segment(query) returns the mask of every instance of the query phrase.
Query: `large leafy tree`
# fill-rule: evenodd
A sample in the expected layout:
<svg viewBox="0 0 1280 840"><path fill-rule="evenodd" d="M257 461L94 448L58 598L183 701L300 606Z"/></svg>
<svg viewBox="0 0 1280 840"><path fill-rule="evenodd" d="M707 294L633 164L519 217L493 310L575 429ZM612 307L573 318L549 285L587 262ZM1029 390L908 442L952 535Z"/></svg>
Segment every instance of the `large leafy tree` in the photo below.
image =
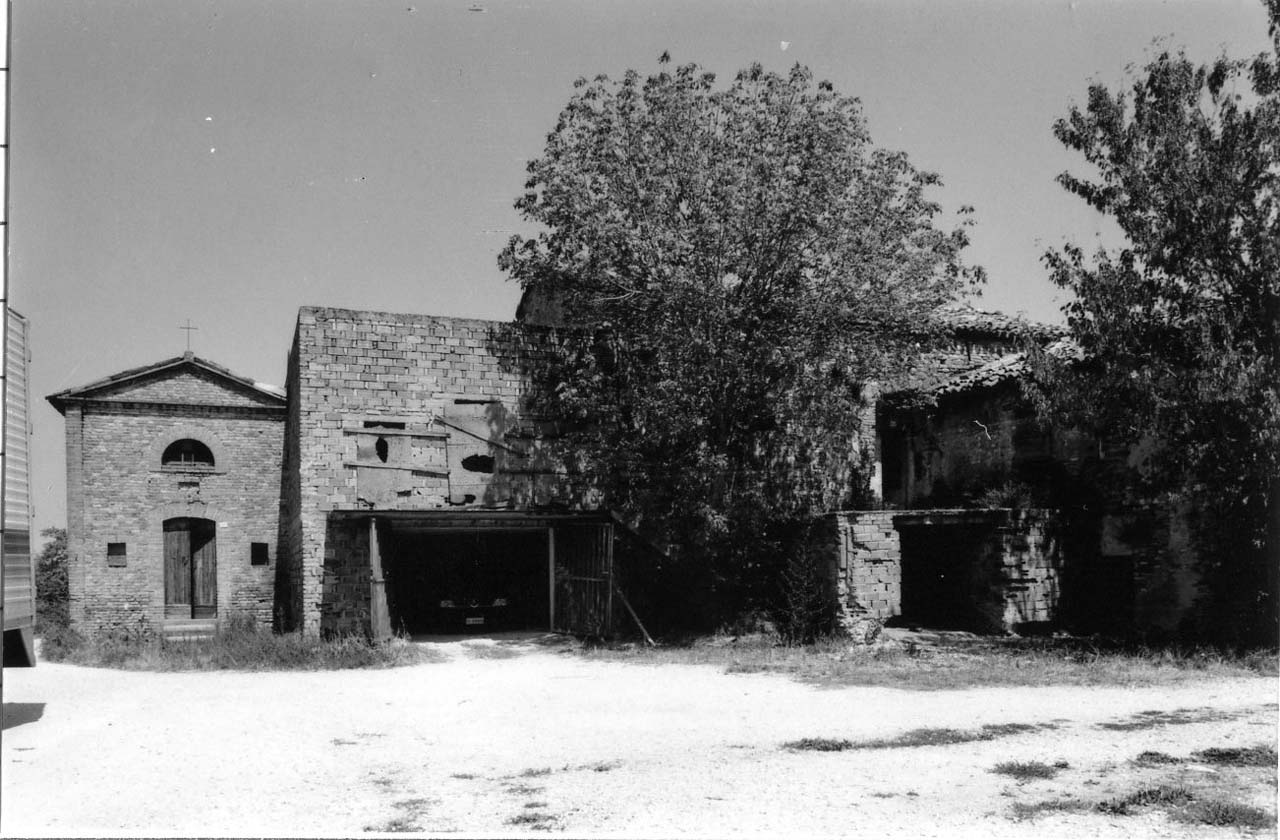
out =
<svg viewBox="0 0 1280 840"><path fill-rule="evenodd" d="M1276 54L1199 66L1180 53L1162 52L1135 76L1128 91L1091 86L1087 101L1053 126L1057 138L1093 166L1090 176L1063 174L1059 180L1070 191L1116 221L1128 240L1122 250L1090 254L1073 245L1047 255L1054 282L1075 294L1065 310L1071 330L1084 355L1081 364L1045 364L1040 394L1052 419L1091 429L1108 440L1150 451L1131 487L1148 498L1191 511L1215 604L1217 629L1274 635L1277 501L1280 486L1280 22L1280 0L1269 4Z"/></svg>
<svg viewBox="0 0 1280 840"><path fill-rule="evenodd" d="M572 329L559 335L559 350L535 365L536 400L547 415L568 421L575 431L563 440L566 456L617 507L705 575L722 611L738 610L766 591L792 525L810 514L861 499L869 478L859 449L864 384L894 375L912 351L929 312L981 276L960 266L965 226L944 232L933 224L940 208L925 195L938 177L915 169L904 154L873 147L857 100L839 94L800 65L784 76L750 66L725 87L693 63L671 69L665 54L656 75L579 80L515 206L543 231L533 238L512 238L499 263L524 288L527 301L551 302Z"/></svg>

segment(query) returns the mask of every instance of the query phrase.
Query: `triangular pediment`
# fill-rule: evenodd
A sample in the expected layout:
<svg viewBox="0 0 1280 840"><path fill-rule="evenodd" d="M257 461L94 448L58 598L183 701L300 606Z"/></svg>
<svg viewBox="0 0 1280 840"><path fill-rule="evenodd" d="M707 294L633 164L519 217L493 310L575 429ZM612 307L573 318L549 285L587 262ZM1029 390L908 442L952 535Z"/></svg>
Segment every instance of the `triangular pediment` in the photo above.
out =
<svg viewBox="0 0 1280 840"><path fill-rule="evenodd" d="M87 401L258 408L283 408L286 399L280 390L238 375L222 367L190 354L151 365L126 371L89 384L52 395L47 399L60 411L64 411L66 403Z"/></svg>

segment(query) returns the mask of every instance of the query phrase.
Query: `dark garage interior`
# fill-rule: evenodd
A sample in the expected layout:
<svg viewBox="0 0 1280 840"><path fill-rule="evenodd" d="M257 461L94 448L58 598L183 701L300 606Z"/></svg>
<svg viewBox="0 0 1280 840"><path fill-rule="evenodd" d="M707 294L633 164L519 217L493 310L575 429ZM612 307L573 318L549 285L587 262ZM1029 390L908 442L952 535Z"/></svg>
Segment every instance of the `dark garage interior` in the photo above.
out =
<svg viewBox="0 0 1280 840"><path fill-rule="evenodd" d="M978 606L991 597L992 588L999 583L989 580L991 571L983 567L985 539L989 529L957 525L900 528L902 577L901 586L901 619L896 623L933 629L984 632L991 630Z"/></svg>
<svg viewBox="0 0 1280 840"><path fill-rule="evenodd" d="M479 530L411 529L395 528L385 537L383 563L391 627L409 634L447 634L549 629L548 541L545 529Z"/></svg>

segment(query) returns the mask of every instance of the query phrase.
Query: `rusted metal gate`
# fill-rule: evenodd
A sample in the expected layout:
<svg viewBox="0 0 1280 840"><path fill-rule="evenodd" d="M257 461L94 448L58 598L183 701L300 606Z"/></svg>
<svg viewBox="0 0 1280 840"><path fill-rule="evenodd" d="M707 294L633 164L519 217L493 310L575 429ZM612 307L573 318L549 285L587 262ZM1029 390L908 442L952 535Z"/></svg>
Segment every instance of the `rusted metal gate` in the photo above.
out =
<svg viewBox="0 0 1280 840"><path fill-rule="evenodd" d="M612 523L583 523L557 526L551 529L550 545L553 582L553 630L577 635L602 637L610 635L612 623L613 579L613 545L614 535Z"/></svg>

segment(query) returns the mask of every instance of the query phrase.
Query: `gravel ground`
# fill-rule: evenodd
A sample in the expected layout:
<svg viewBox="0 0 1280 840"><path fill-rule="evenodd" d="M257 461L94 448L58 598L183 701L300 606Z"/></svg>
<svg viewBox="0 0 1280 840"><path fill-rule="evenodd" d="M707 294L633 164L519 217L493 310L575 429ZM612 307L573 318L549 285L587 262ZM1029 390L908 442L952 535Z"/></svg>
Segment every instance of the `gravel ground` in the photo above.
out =
<svg viewBox="0 0 1280 840"><path fill-rule="evenodd" d="M404 669L307 673L135 673L50 664L5 671L0 826L3 836L355 836L416 831L434 835L957 837L1241 837L1237 829L1188 827L1153 812L1125 818L1094 813L1048 813L1031 822L1014 820L1012 807L1071 795L1099 800L1127 793L1154 773L1181 773L1233 783L1229 770L1194 765L1154 770L1130 763L1144 749L1184 756L1205 747L1275 745L1277 682L1262 678L1170 688L1035 688L919 692L880 688L813 688L776 675L727 675L710 666L634 665L586 660L553 647L474 640L436 643L447 661ZM924 727L967 729L999 724L1047 724L1053 726L986 741L931 747L810 753L782 749L785 742L812 736L869 741ZM1069 764L1056 778L1022 783L989 771L1000 761L1034 761ZM1119 730L1102 727L1151 710L1189 710L1156 725ZM1237 792L1274 815L1275 774Z"/></svg>

